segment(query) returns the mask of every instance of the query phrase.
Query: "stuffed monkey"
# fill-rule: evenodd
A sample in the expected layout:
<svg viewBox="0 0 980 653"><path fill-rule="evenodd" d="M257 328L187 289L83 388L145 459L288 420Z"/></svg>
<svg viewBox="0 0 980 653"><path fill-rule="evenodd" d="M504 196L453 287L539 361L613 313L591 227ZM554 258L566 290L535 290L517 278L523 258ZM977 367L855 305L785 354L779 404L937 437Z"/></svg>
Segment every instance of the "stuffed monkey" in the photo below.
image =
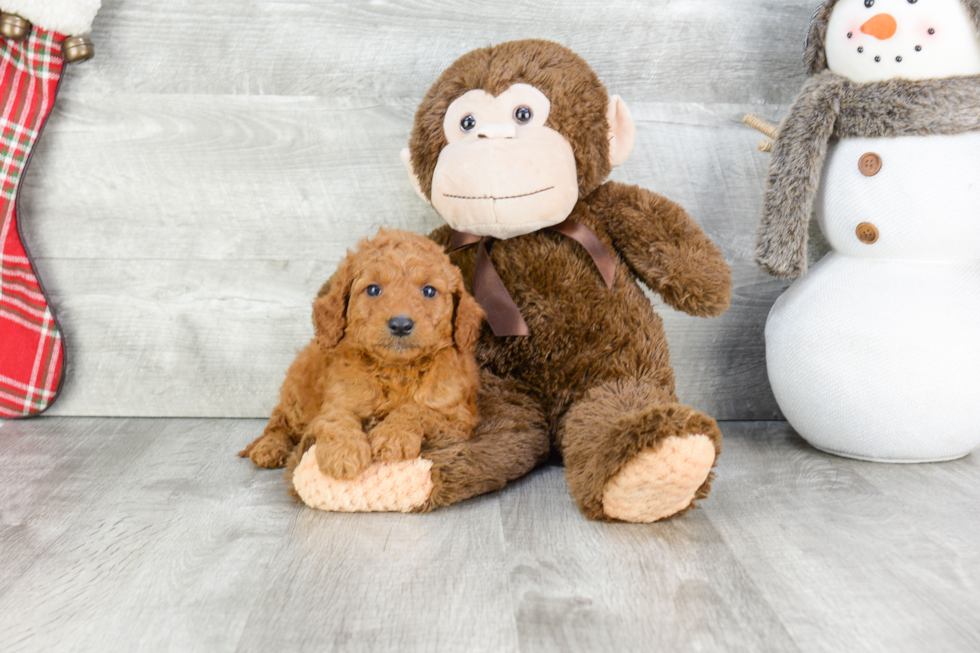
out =
<svg viewBox="0 0 980 653"><path fill-rule="evenodd" d="M476 348L484 374L483 416L473 440L450 449L423 452L432 462L434 488L425 508L443 505L501 485L528 472L553 449L562 456L568 487L584 515L591 519L650 522L683 513L708 494L712 468L720 451L721 434L714 420L678 402L663 326L640 287L641 281L674 308L696 316L718 316L730 301L730 271L719 250L680 206L645 189L604 181L612 167L626 162L635 141L634 122L621 98L609 95L587 63L567 48L551 42L528 39L469 52L444 71L418 107L410 146L402 155L417 191L448 223L430 236L445 247L489 317Z"/></svg>

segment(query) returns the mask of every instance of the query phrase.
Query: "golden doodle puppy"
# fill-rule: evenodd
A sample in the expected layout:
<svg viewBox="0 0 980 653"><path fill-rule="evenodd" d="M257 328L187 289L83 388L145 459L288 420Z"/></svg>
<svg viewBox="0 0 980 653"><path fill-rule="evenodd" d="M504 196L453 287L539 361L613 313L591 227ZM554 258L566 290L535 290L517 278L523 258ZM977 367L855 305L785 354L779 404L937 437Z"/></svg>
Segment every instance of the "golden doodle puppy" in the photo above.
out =
<svg viewBox="0 0 980 653"><path fill-rule="evenodd" d="M263 434L238 454L263 467L295 466L305 451L315 444L317 462L324 473L336 479L353 479L375 461L390 462L417 457L424 443L440 447L470 438L477 419L478 369L472 352L485 314L464 288L462 277L439 246L423 236L397 230L381 229L374 238L360 241L357 252L349 252L334 275L322 287L313 306L314 339L299 354L288 370L279 401Z"/></svg>

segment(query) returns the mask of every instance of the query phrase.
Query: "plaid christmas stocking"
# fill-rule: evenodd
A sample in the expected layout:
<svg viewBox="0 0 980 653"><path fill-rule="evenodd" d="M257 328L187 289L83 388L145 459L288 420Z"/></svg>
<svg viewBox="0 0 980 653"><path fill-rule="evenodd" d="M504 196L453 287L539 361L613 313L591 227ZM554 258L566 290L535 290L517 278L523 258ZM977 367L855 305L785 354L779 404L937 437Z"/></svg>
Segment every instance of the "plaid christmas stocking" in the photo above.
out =
<svg viewBox="0 0 980 653"><path fill-rule="evenodd" d="M85 15L77 20L78 3L71 0L0 0L4 13L0 18L0 139L0 419L35 415L47 409L58 395L64 375L65 358L62 334L20 235L18 224L23 220L17 200L22 179L34 147L54 104L65 63L65 51L71 57L79 54L63 48L65 34L30 24L34 20L52 19L56 25L69 18L69 26L85 28ZM86 10L88 26L98 8L98 3ZM74 5L68 13L58 12L60 1ZM16 10L18 15L6 14Z"/></svg>

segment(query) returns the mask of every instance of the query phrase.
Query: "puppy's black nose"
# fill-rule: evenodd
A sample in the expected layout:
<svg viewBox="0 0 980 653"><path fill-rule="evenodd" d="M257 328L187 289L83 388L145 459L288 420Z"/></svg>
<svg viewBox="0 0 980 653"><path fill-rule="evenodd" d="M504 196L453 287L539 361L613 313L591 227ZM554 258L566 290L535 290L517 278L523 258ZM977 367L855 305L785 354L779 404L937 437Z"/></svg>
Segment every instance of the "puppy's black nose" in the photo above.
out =
<svg viewBox="0 0 980 653"><path fill-rule="evenodd" d="M402 315L390 318L387 324L392 335L399 337L407 336L411 333L414 327L414 322L411 318Z"/></svg>

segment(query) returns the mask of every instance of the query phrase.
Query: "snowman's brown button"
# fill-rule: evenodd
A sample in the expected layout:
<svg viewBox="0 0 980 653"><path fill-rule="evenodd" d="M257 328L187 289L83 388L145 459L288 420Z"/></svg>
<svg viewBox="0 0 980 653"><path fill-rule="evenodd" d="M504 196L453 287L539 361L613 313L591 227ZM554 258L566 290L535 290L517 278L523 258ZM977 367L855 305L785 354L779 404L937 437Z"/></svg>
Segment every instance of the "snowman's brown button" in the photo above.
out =
<svg viewBox="0 0 980 653"><path fill-rule="evenodd" d="M869 152L862 156L859 161L859 169L862 174L869 177L878 174L882 166L882 161L879 155Z"/></svg>
<svg viewBox="0 0 980 653"><path fill-rule="evenodd" d="M856 229L856 235L860 241L866 244L873 244L879 239L879 231L872 223L865 222L858 225Z"/></svg>

